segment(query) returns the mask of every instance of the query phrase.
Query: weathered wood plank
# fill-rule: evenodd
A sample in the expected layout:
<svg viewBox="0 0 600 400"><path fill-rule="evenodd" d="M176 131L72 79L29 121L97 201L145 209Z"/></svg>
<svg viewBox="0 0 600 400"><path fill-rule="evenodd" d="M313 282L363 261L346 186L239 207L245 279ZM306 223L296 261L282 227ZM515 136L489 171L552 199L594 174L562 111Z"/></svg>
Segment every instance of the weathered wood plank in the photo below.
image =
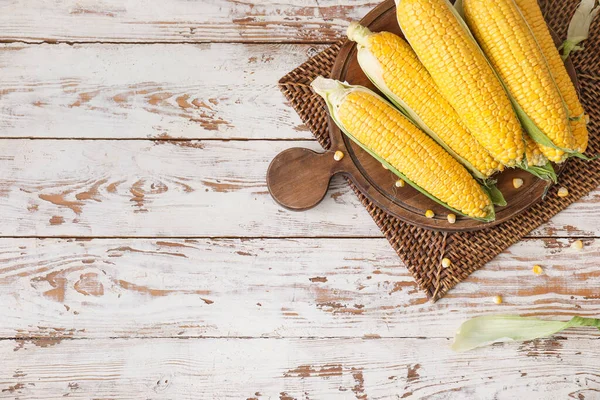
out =
<svg viewBox="0 0 600 400"><path fill-rule="evenodd" d="M0 41L51 42L63 41L74 42L220 42L225 41L270 42L332 42L342 35L350 20L361 18L379 3L378 1L356 0L315 0L286 1L264 0L259 2L243 0L202 0L198 1L174 0L154 2L150 5L136 0L118 0L92 1L62 0L49 3L43 0L32 0L25 5L18 1L5 1L0 4Z"/></svg>
<svg viewBox="0 0 600 400"><path fill-rule="evenodd" d="M524 398L533 400L596 399L600 391L600 372L598 339L550 339L521 344L497 346L463 354L455 354L448 348L450 341L446 339L384 339L378 340L356 339L153 339L116 340L0 341L0 358L4 361L0 373L0 387L4 398L46 399L67 397L71 399L109 398L128 399L277 399L281 400L304 399L501 399Z"/></svg>
<svg viewBox="0 0 600 400"><path fill-rule="evenodd" d="M0 168L2 175L0 186L0 214L4 218L0 227L0 236L35 236L104 237L108 236L163 237L318 237L325 236L354 237L358 236L381 237L381 233L343 179L336 179L322 204L310 211L301 213L284 210L271 199L265 184L266 170L273 157L284 149L296 146L319 150L319 144L311 141L277 142L269 141L229 141L176 142L125 141L0 140ZM597 210L600 192L596 191L581 202L573 206L536 231L534 235L600 236L600 215Z"/></svg>
<svg viewBox="0 0 600 400"><path fill-rule="evenodd" d="M279 152L294 145L318 149L317 142L272 142L268 141L234 142L209 141L205 142L91 141L48 141L6 140L0 144L0 168L3 172L3 179L0 183L0 213L3 217L0 232L2 236L55 235L68 236L234 236L354 236L358 233L373 236L379 235L379 230L341 178L333 187L328 201L309 213L286 212L272 200L266 188L265 175L269 162Z"/></svg>
<svg viewBox="0 0 600 400"><path fill-rule="evenodd" d="M306 45L251 45L237 44L173 45L14 45L0 45L0 137L21 138L185 138L189 139L218 138L309 139L313 138L277 87L277 80L325 47Z"/></svg>
<svg viewBox="0 0 600 400"><path fill-rule="evenodd" d="M436 304L429 303L384 239L262 239L248 240L228 239L208 240L142 239L73 240L0 239L0 337L74 337L78 338L219 336L252 337L449 337L469 317L491 313L537 315L566 319L573 315L600 316L600 271L596 263L600 256L600 240L587 240L583 251L572 250L567 239L530 239L516 245L461 284ZM540 263L546 272L540 276L534 275L531 268ZM492 299L497 293L504 296L504 305L495 305Z"/></svg>

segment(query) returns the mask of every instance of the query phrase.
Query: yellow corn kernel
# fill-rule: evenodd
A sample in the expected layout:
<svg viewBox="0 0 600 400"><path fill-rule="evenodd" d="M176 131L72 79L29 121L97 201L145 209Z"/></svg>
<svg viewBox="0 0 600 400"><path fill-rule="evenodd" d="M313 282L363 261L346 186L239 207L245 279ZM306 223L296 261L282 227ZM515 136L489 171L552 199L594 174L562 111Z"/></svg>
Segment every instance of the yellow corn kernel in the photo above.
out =
<svg viewBox="0 0 600 400"><path fill-rule="evenodd" d="M571 244L571 247L576 250L582 250L584 245L583 244L582 240L577 240Z"/></svg>
<svg viewBox="0 0 600 400"><path fill-rule="evenodd" d="M380 32L374 33L356 23L352 23L348 29L348 37L358 43L359 53L358 58L361 66L368 76L379 75L386 87L421 119L422 123L442 142L459 156L466 161L465 165L476 170L479 174L486 178L503 169L503 165L496 161L484 147L478 143L468 130L459 116L439 90L432 78L407 42L395 34L388 32ZM377 61L376 66L368 59L363 60L362 54L366 49Z"/></svg>
<svg viewBox="0 0 600 400"><path fill-rule="evenodd" d="M382 165L383 169L388 170L388 167L384 164L382 162L381 167Z"/></svg>
<svg viewBox="0 0 600 400"><path fill-rule="evenodd" d="M343 159L344 155L345 154L341 151L336 151L334 154L334 159L335 161L339 161Z"/></svg>
<svg viewBox="0 0 600 400"><path fill-rule="evenodd" d="M579 99L577 92L553 39L549 30L537 1L533 0L514 0L531 29L539 45L562 96L567 106L570 117L577 117L584 114L584 109ZM586 125L590 122L585 117L580 120L570 121L572 132L576 145L576 150L583 153L587 149L588 141L588 131Z"/></svg>
<svg viewBox="0 0 600 400"><path fill-rule="evenodd" d="M543 268L539 265L535 265L533 268L533 273L537 275L539 275L543 273Z"/></svg>
<svg viewBox="0 0 600 400"><path fill-rule="evenodd" d="M425 213L425 216L430 219L435 217L435 213L431 210L427 210Z"/></svg>
<svg viewBox="0 0 600 400"><path fill-rule="evenodd" d="M395 186L398 188L403 188L405 185L405 181L401 179L400 179L395 182Z"/></svg>
<svg viewBox="0 0 600 400"><path fill-rule="evenodd" d="M517 189L523 186L524 181L520 178L514 178L513 181L513 187Z"/></svg>
<svg viewBox="0 0 600 400"><path fill-rule="evenodd" d="M464 0L463 4L467 23L490 61L509 91L523 110L557 147L575 149L575 144L571 129L568 112L545 59L530 28L513 0ZM564 152L551 148L541 146L540 151L553 162L564 162Z"/></svg>
<svg viewBox="0 0 600 400"><path fill-rule="evenodd" d="M450 260L447 258L443 258L441 263L443 268L447 268L451 266L451 260Z"/></svg>
<svg viewBox="0 0 600 400"><path fill-rule="evenodd" d="M454 214L448 214L447 217L447 219L450 224L454 224L456 221L456 215Z"/></svg>
<svg viewBox="0 0 600 400"><path fill-rule="evenodd" d="M558 196L563 198L568 196L569 194L568 188L562 187L558 189Z"/></svg>
<svg viewBox="0 0 600 400"><path fill-rule="evenodd" d="M508 166L514 166L522 160L524 149L520 124L505 90L476 44L451 11L449 3L445 0L397 0L397 18L402 30L419 58L430 74L442 94L456 111L467 128L475 138L495 159Z"/></svg>
<svg viewBox="0 0 600 400"><path fill-rule="evenodd" d="M499 295L496 295L493 299L494 303L497 304L502 304L503 302L503 297Z"/></svg>

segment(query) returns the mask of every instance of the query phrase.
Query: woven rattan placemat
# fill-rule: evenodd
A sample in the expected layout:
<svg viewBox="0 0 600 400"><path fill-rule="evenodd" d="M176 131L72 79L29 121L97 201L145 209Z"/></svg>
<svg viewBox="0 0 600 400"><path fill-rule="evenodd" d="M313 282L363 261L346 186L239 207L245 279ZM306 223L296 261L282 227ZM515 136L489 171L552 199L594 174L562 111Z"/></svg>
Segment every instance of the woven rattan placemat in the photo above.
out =
<svg viewBox="0 0 600 400"><path fill-rule="evenodd" d="M557 197L558 186L551 188L545 200L504 224L481 231L462 233L444 233L431 231L416 227L392 217L366 199L356 187L349 181L351 187L415 279L419 286L431 300L436 301L444 296L446 292L537 227L600 185L600 161L586 162L571 158L561 178L560 185L569 188L570 195L566 198ZM318 75L329 76L336 57L342 45L343 40L313 57L280 80L280 88L304 122L311 130L323 148L329 149L328 118L325 103L311 91L309 84ZM573 61L578 74L581 90L581 100L590 117L590 142L588 154L600 153L600 24L596 21L593 26L585 50L574 55ZM565 38L568 24L580 0L547 0L540 3L550 26L561 38ZM448 269L441 268L441 257L447 257L454 261Z"/></svg>

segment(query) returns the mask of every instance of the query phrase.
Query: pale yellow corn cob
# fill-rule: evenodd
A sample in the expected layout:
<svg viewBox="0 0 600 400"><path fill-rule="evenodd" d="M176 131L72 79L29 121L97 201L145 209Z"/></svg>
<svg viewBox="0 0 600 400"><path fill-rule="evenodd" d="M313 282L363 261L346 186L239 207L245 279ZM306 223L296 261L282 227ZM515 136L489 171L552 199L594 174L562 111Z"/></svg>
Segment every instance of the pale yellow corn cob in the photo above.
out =
<svg viewBox="0 0 600 400"><path fill-rule="evenodd" d="M524 133L524 137L526 144L525 151L526 155L527 163L529 167L536 166L544 166L547 164L548 160L534 140L528 135Z"/></svg>
<svg viewBox="0 0 600 400"><path fill-rule="evenodd" d="M543 16L542 12L538 4L537 0L514 0L521 11L536 38L562 96L568 108L572 133L577 151L583 153L587 149L588 141L588 133L584 108L581 104L576 90L564 64Z"/></svg>
<svg viewBox="0 0 600 400"><path fill-rule="evenodd" d="M494 159L484 147L480 145L467 129L456 112L440 92L429 74L407 42L398 36L389 32L374 33L356 23L352 23L348 30L348 37L359 44L359 61L363 69L371 79L382 80L386 88L406 105L408 109L415 113L425 126L435 134L442 142L479 172L480 175L486 178L503 169L503 165ZM370 54L363 54L364 50Z"/></svg>
<svg viewBox="0 0 600 400"><path fill-rule="evenodd" d="M449 206L475 218L487 218L493 211L493 206L489 197L468 171L431 138L419 129L394 107L367 89L360 87L348 87L334 81L317 78L312 87L329 102L334 113L334 118L357 141L397 170L413 183Z"/></svg>
<svg viewBox="0 0 600 400"><path fill-rule="evenodd" d="M544 57L534 36L518 8L513 0L464 0L463 4L466 21L491 63L513 97L525 113L548 138L558 147L571 150L575 148L567 110ZM553 162L562 162L566 157L563 151L541 145L540 150Z"/></svg>
<svg viewBox="0 0 600 400"><path fill-rule="evenodd" d="M524 152L524 145L521 126L509 98L494 72L472 38L451 10L446 0L396 0L398 21L402 30L421 61L427 69L440 91L457 112L466 126L480 144L488 150L492 156L505 165L514 166L521 162Z"/></svg>

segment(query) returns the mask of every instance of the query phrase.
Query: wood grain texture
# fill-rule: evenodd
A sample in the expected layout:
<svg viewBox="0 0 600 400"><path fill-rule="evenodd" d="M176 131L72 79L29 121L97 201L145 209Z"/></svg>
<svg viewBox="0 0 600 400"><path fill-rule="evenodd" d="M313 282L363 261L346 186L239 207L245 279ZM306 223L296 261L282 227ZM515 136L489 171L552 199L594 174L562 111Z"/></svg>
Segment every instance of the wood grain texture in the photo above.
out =
<svg viewBox="0 0 600 400"><path fill-rule="evenodd" d="M290 147L306 147L319 151L319 145L312 141L275 142L271 141L195 141L191 142L147 141L115 141L11 140L0 142L0 168L3 174L0 184L0 215L4 216L0 229L0 236L35 236L104 237L110 236L161 237L320 237L324 236L355 237L360 236L381 237L381 232L343 179L334 179L330 190L321 204L308 212L299 213L286 210L276 204L268 193L265 180L268 165L276 154ZM573 236L600 236L599 192L595 191L580 202L572 206L535 231L532 235Z"/></svg>
<svg viewBox="0 0 600 400"><path fill-rule="evenodd" d="M210 141L206 142L88 141L13 141L0 145L0 166L4 175L0 188L0 212L4 217L0 232L4 236L50 235L75 236L288 236L355 236L359 231L372 236L380 235L377 227L343 181L338 181L330 195L338 198L337 203L331 201L309 213L296 213L284 210L273 201L266 188L265 177L268 164L274 156L288 146L290 142L251 141L233 142ZM343 202L350 214L341 218L335 209ZM291 142L304 147L319 148L316 142Z"/></svg>
<svg viewBox="0 0 600 400"><path fill-rule="evenodd" d="M173 45L13 45L0 45L0 138L138 138L233 139L313 139L312 135L285 101L277 86L278 79L325 47L317 45L257 45L235 44Z"/></svg>
<svg viewBox="0 0 600 400"><path fill-rule="evenodd" d="M518 344L509 344L461 354L454 353L448 348L450 341L446 339L324 339L152 339L114 339L86 341L70 340L48 343L9 340L0 342L0 356L4 362L0 372L0 387L4 398L46 399L53 398L86 399L271 399L275 400L326 399L513 399L515 394L530 400L596 399L600 393L600 351L596 339L555 339Z"/></svg>
<svg viewBox="0 0 600 400"><path fill-rule="evenodd" d="M461 355L450 353L449 338L464 319L477 315L503 312L566 319L572 315L600 316L600 241L599 190L577 203L532 234L551 238L525 240L507 251L436 304L429 304L344 180L337 178L322 204L307 213L288 212L275 204L266 191L265 176L268 164L279 151L296 146L321 150L279 91L276 80L342 35L348 21L360 18L380 1L350 0L249 1L243 0L175 0L144 2L137 0L0 1L0 146L0 399L218 399L277 400L426 398L431 399L592 399L600 397L598 332L590 330L571 330L554 339L496 346ZM556 236L587 236L583 252L572 251L569 239ZM537 277L531 271L532 264L542 264L545 274ZM496 306L490 299L502 293L506 303Z"/></svg>
<svg viewBox="0 0 600 400"><path fill-rule="evenodd" d="M50 340L62 338L158 337L388 337L450 337L464 320L479 315L498 313L530 315L567 319L574 315L600 316L600 272L597 267L600 251L600 240L586 240L583 251L572 250L567 239L530 239L516 245L462 283L436 304L428 303L385 239L216 239L182 240L170 239L110 240L0 239L0 337L9 338L35 337ZM536 277L531 270L536 263L543 266L544 274ZM493 296L503 294L504 304L494 305ZM599 335L586 331L573 331L573 335Z"/></svg>
<svg viewBox="0 0 600 400"><path fill-rule="evenodd" d="M350 20L362 18L379 1L353 0L318 0L283 1L267 0L258 2L245 0L173 0L148 3L132 0L117 0L93 1L63 0L49 3L43 0L28 1L26 8L20 1L13 0L0 3L0 41L50 42L187 42L221 42L225 41L266 42L333 42L342 34Z"/></svg>

